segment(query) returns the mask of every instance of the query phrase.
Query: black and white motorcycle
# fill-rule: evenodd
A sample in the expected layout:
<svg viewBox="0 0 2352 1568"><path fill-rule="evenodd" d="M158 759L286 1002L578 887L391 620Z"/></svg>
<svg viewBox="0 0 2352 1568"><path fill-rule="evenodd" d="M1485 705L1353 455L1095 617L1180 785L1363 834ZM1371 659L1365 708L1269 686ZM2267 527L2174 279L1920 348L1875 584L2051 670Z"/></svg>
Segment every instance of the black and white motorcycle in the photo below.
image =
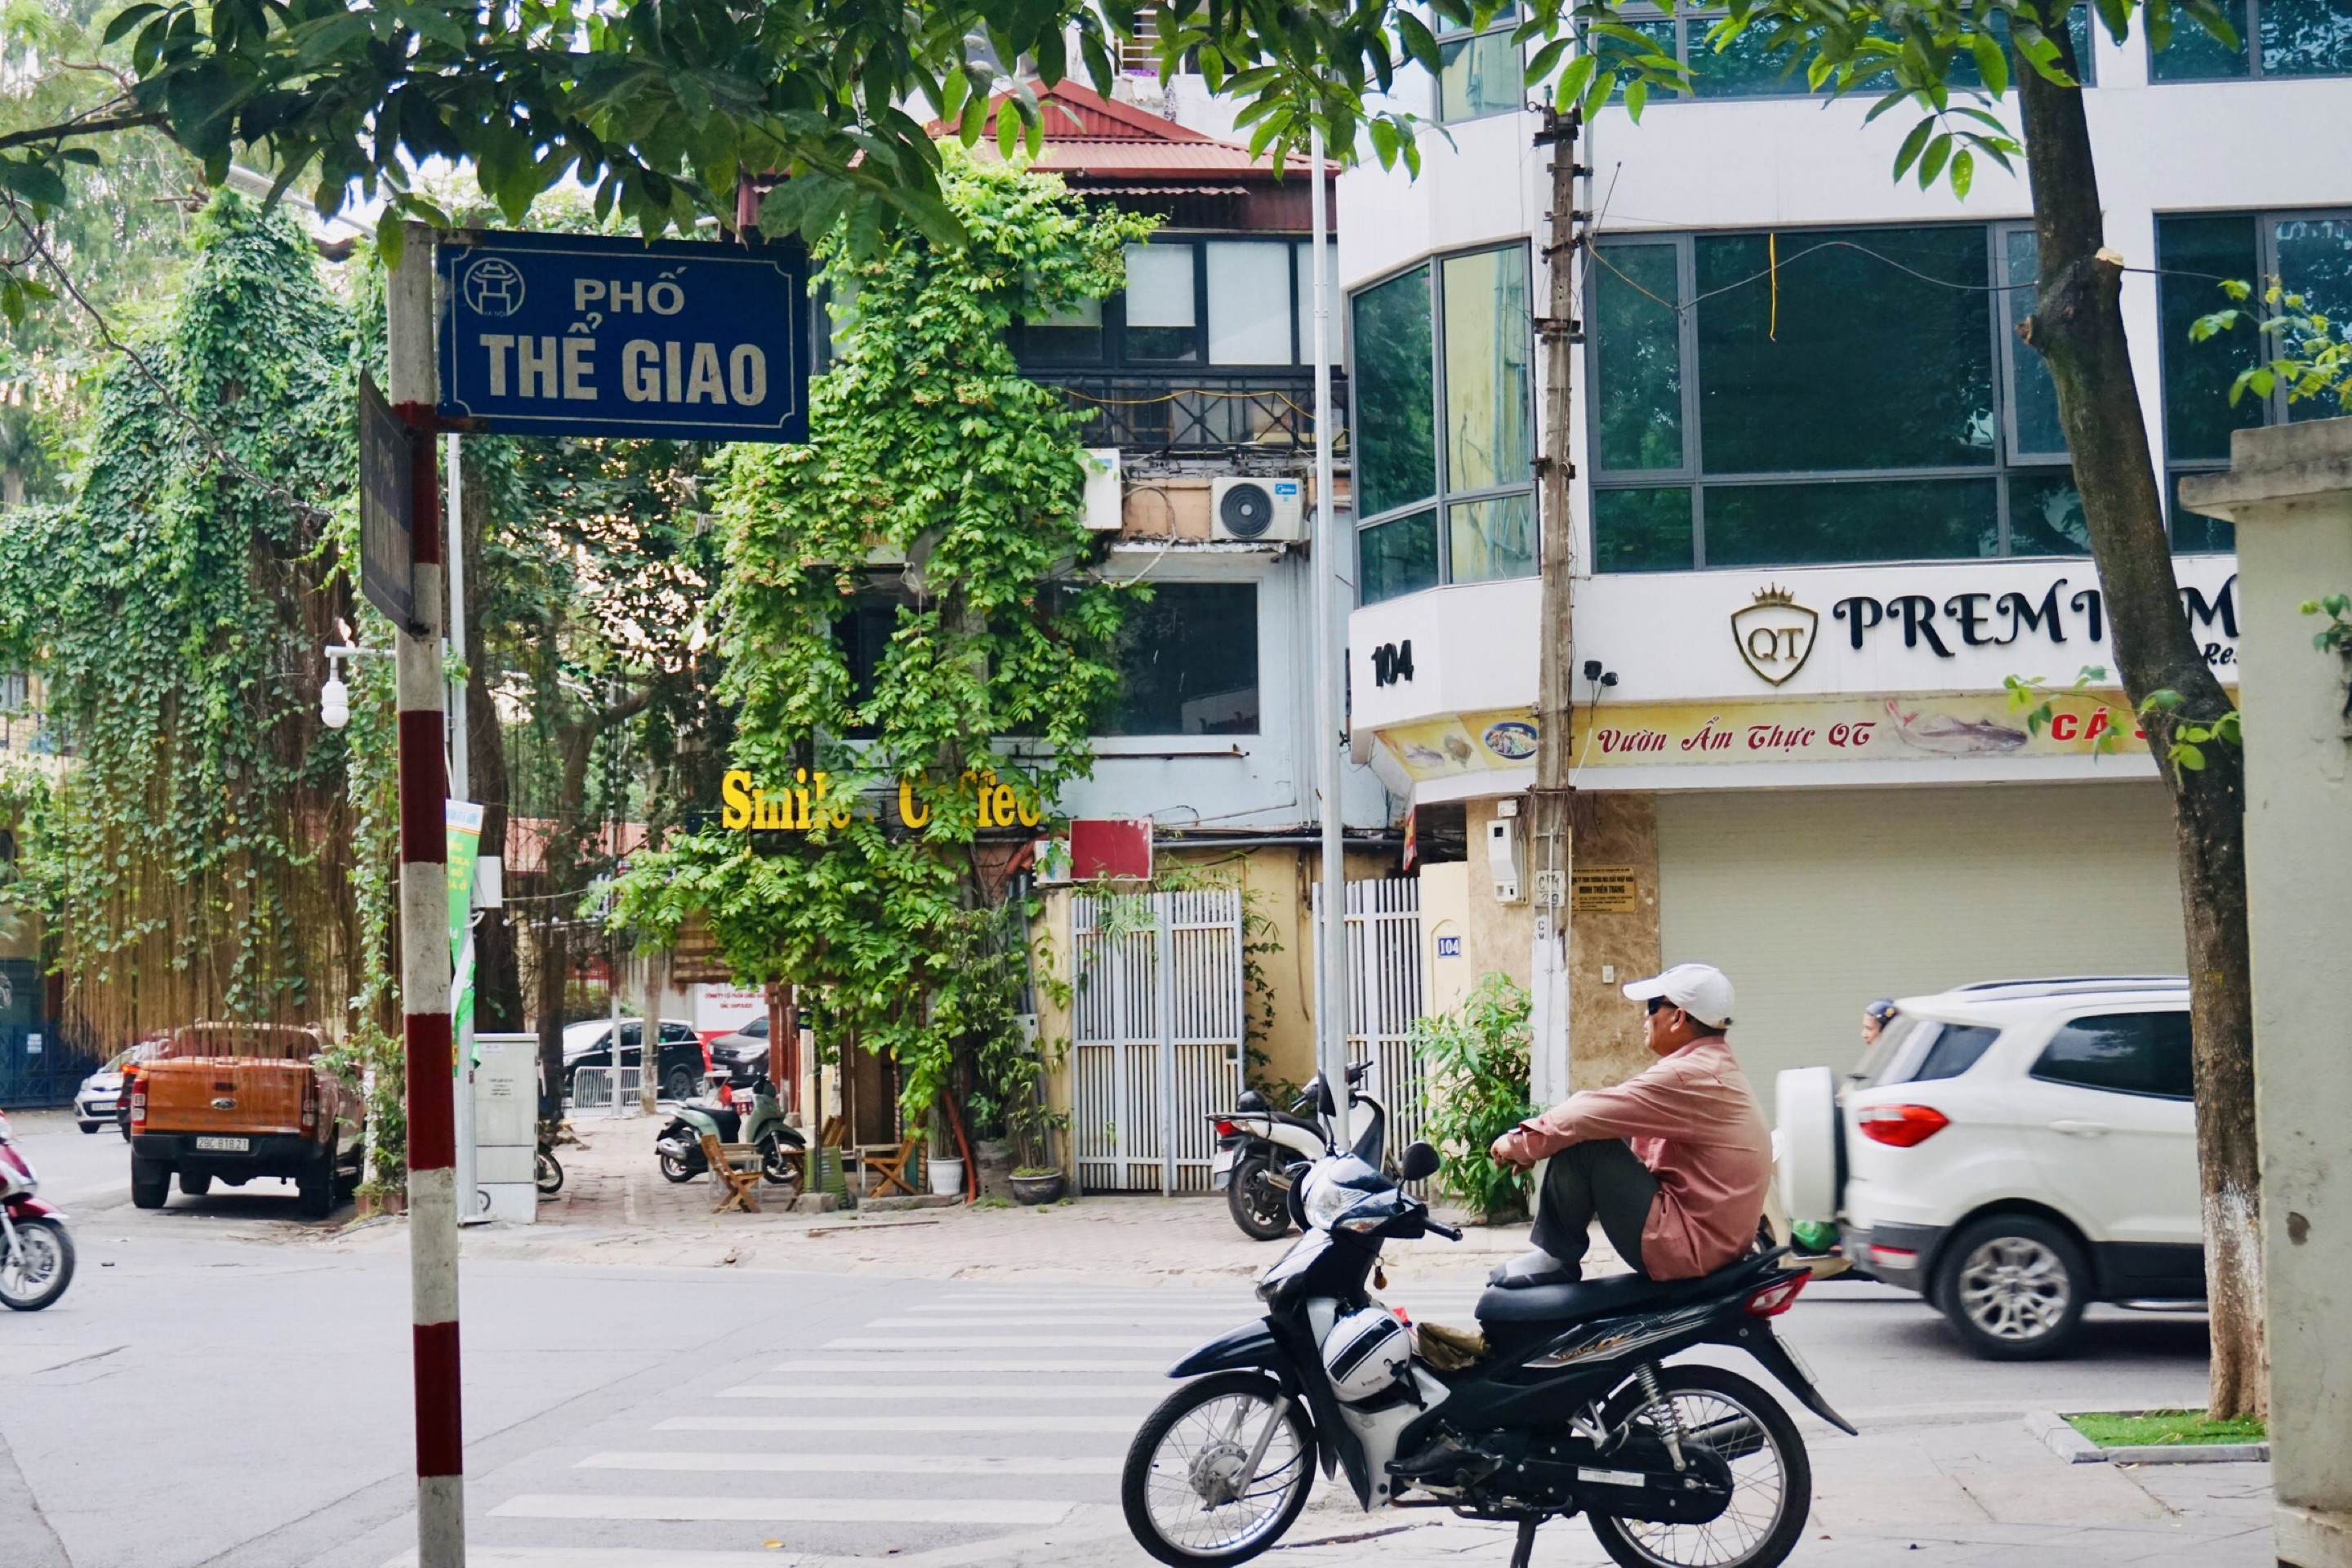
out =
<svg viewBox="0 0 2352 1568"><path fill-rule="evenodd" d="M1287 1112L1276 1111L1260 1091L1243 1090L1233 1111L1208 1114L1219 1142L1212 1168L1212 1186L1227 1194L1230 1213L1239 1229L1257 1240L1277 1240L1288 1235L1293 1226L1289 1198L1293 1169L1321 1160L1330 1152L1329 1124L1334 1106L1320 1074L1310 1079ZM1365 1061L1346 1069L1351 1104L1380 1110L1379 1102L1359 1091L1370 1065Z"/></svg>
<svg viewBox="0 0 2352 1568"><path fill-rule="evenodd" d="M1367 1291L1386 1239L1459 1235L1378 1168L1385 1118L1376 1115L1353 1150L1327 1156L1299 1176L1292 1203L1307 1234L1256 1282L1266 1315L1199 1348L1170 1372L1186 1383L1150 1415L1129 1447L1121 1481L1124 1514L1139 1544L1176 1568L1211 1568L1244 1562L1274 1546L1305 1508L1317 1468L1341 1470L1362 1509L1430 1507L1517 1526L1511 1568L1526 1568L1539 1523L1581 1511L1610 1556L1628 1568L1775 1568L1799 1542L1810 1509L1811 1463L1794 1422L1759 1384L1715 1365L1662 1363L1702 1343L1744 1349L1810 1410L1851 1435L1769 1321L1791 1305L1811 1274L1784 1267L1785 1249L1751 1256L1704 1279L1658 1282L1630 1275L1575 1283L1488 1289L1477 1305L1485 1352L1458 1370L1439 1371L1415 1351L1413 1330ZM1438 1169L1436 1152L1419 1142L1406 1149L1397 1175L1416 1182Z"/></svg>

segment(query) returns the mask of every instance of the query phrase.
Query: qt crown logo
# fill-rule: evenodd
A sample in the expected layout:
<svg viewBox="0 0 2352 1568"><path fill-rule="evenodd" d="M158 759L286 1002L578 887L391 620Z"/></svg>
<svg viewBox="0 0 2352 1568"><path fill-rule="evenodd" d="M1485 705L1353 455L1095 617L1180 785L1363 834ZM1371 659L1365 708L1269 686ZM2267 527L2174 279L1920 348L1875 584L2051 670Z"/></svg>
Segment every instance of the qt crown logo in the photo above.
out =
<svg viewBox="0 0 2352 1568"><path fill-rule="evenodd" d="M1792 593L1783 588L1769 586L1756 593L1752 604L1733 613L1729 619L1738 650L1746 665L1761 679L1777 688L1800 672L1811 652L1818 627L1818 612L1795 603Z"/></svg>

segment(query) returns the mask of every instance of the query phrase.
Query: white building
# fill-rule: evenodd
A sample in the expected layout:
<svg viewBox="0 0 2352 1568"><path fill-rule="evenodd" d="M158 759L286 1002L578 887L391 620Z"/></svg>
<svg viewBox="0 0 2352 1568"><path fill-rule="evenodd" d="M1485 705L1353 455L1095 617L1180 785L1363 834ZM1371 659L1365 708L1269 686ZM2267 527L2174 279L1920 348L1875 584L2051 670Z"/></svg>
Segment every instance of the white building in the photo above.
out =
<svg viewBox="0 0 2352 1568"><path fill-rule="evenodd" d="M1654 99L1638 124L1612 107L1584 132L1597 245L1583 263L1574 393L1574 661L1601 679L1578 681L1572 1058L1580 1084L1630 1067L1633 1021L1608 982L1680 959L1717 962L1740 988L1737 1046L1760 1087L1782 1066L1848 1062L1864 1002L2000 976L2181 970L2185 950L2168 803L2145 747L2098 748L2112 711L2071 697L2039 731L2006 698L2008 676L2065 686L2114 660L2045 370L2010 329L2031 307L2034 258L2025 179L1979 162L1969 199L1889 177L1909 116L1863 125L1870 95L1827 102L1742 53L1709 56L1701 18L1654 25L1699 71L1695 99ZM1528 978L1531 910L1497 900L1485 858L1486 827L1531 785L1538 615L1535 491L1549 156L1521 100L1507 19L1484 37L1448 37L1443 87L1423 80L1422 174L1354 170L1339 181L1339 273L1349 292L1360 593L1349 636L1355 748L1428 825L1461 809L1473 863L1424 868L1422 902L1434 1005L1492 969ZM2224 303L2214 279L2282 274L2342 318L2352 311L2352 7L2256 3L2252 47L2234 60L2197 35L2152 59L2144 39L2095 42L2086 91L2109 243L2130 265L2123 301L2151 441L2170 476L2224 464L2230 428L2284 413L2226 396L2253 334L2191 346L2189 322ZM2231 679L2237 624L2229 529L2176 510L2173 538L2185 598L2217 672Z"/></svg>

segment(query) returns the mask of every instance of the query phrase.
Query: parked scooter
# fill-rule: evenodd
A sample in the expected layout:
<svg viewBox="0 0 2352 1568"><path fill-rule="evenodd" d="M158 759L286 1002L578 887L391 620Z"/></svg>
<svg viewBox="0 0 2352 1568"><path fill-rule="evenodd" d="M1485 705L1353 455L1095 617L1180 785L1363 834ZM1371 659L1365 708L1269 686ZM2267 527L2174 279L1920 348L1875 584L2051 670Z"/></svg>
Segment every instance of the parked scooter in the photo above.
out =
<svg viewBox="0 0 2352 1568"><path fill-rule="evenodd" d="M14 1142L5 1115L0 1115L0 1306L22 1311L41 1310L61 1296L73 1278L75 1250L61 1212L37 1197L38 1180L22 1149Z"/></svg>
<svg viewBox="0 0 2352 1568"><path fill-rule="evenodd" d="M1147 1418L1129 1447L1122 1476L1122 1510L1139 1545L1175 1568L1227 1568L1266 1552L1299 1517L1319 1467L1340 1469L1361 1508L1437 1508L1517 1527L1511 1568L1527 1568L1539 1523L1582 1511L1609 1557L1629 1568L1778 1568L1801 1538L1811 1503L1810 1463L1801 1434L1780 1404L1759 1384L1715 1364L1662 1364L1700 1344L1746 1351L1815 1415L1852 1434L1770 1326L1811 1276L1785 1267L1786 1249L1747 1258L1697 1280L1654 1281L1634 1274L1573 1283L1488 1288L1476 1306L1481 1335L1424 1339L1369 1292L1385 1239L1459 1236L1380 1169L1384 1117L1376 1115L1354 1148L1319 1160L1294 1186L1293 1207L1307 1234L1256 1282L1266 1315L1199 1348L1169 1373L1186 1383ZM1419 1142L1405 1150L1397 1177L1418 1182L1438 1170L1438 1153Z"/></svg>
<svg viewBox="0 0 2352 1568"><path fill-rule="evenodd" d="M1329 1152L1328 1121L1333 1110L1319 1074L1310 1079L1286 1113L1274 1110L1261 1092L1247 1089L1238 1096L1234 1111L1209 1115L1219 1140L1219 1152L1213 1163L1213 1187L1226 1191L1231 1215L1242 1232L1258 1240L1281 1239L1293 1228L1288 1202L1291 1166L1323 1159ZM1347 1071L1351 1105L1378 1106L1379 1102L1357 1091L1371 1064L1354 1063Z"/></svg>
<svg viewBox="0 0 2352 1568"><path fill-rule="evenodd" d="M675 1183L687 1182L709 1169L699 1140L708 1132L722 1143L750 1143L761 1149L763 1179L773 1185L797 1187L802 1184L805 1135L785 1121L774 1083L763 1075L748 1089L729 1098L723 1072L706 1077L707 1097L680 1103L655 1142L659 1167L665 1178Z"/></svg>

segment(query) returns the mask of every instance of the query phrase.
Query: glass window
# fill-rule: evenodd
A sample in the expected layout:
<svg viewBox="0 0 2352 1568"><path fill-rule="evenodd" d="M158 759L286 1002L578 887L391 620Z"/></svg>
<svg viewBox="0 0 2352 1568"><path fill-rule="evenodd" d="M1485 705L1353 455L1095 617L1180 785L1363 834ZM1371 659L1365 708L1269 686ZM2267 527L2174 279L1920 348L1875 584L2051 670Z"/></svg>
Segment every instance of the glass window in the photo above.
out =
<svg viewBox="0 0 2352 1568"><path fill-rule="evenodd" d="M1365 605L1433 587L1440 582L1434 510L1427 510L1370 525L1360 531L1359 598Z"/></svg>
<svg viewBox="0 0 2352 1568"><path fill-rule="evenodd" d="M1605 247L1594 252L1594 349L1598 463L1602 469L1679 469L1684 463L1679 248L1673 245L1627 245Z"/></svg>
<svg viewBox="0 0 2352 1568"><path fill-rule="evenodd" d="M1205 246L1208 294L1209 356L1212 364L1289 364L1293 359L1291 306L1291 247L1286 245L1238 242L1210 242Z"/></svg>
<svg viewBox="0 0 2352 1568"><path fill-rule="evenodd" d="M1531 460L1536 446L1531 392L1532 331L1527 250L1515 246L1448 256L1359 292L1352 299L1357 479L1360 487L1360 601L1367 604L1444 582L1469 582L1530 574L1537 569L1537 516Z"/></svg>
<svg viewBox="0 0 2352 1568"><path fill-rule="evenodd" d="M2081 496L2069 468L2012 475L2009 481L2010 554L2021 556L2087 555L2092 554Z"/></svg>
<svg viewBox="0 0 2352 1568"><path fill-rule="evenodd" d="M1529 384L1530 322L1526 251L1514 247L1448 258L1444 264L1447 491L1459 493L1528 482L1532 443Z"/></svg>
<svg viewBox="0 0 2352 1568"><path fill-rule="evenodd" d="M1450 581L1461 583L1533 575L1538 564L1535 497L1529 491L1453 504L1448 508Z"/></svg>
<svg viewBox="0 0 2352 1568"><path fill-rule="evenodd" d="M1194 247L1185 244L1129 246L1127 250L1126 348L1131 359L1187 360L1198 358Z"/></svg>
<svg viewBox="0 0 2352 1568"><path fill-rule="evenodd" d="M2182 1100L2194 1098L2190 1018L2185 1011L2110 1014L2075 1019L2060 1027L2032 1071L2037 1079L2108 1091Z"/></svg>
<svg viewBox="0 0 2352 1568"><path fill-rule="evenodd" d="M1052 315L1025 321L1021 341L1024 357L1038 363L1079 363L1100 362L1104 353L1103 300L1093 299L1072 302Z"/></svg>
<svg viewBox="0 0 2352 1568"><path fill-rule="evenodd" d="M1253 735L1259 732L1257 591L1255 584L1155 583L1150 600L1130 604L1118 636L1116 657L1121 679L1112 710L1096 731L1104 736L1193 735Z"/></svg>
<svg viewBox="0 0 2352 1568"><path fill-rule="evenodd" d="M1972 1068L2001 1033L1995 1027L1950 1024L1935 1025L1937 1035L1909 1081L1930 1081L1958 1077Z"/></svg>
<svg viewBox="0 0 2352 1568"><path fill-rule="evenodd" d="M1601 244L1587 274L1594 569L1633 571L2087 553L2087 538L2046 366L2028 345L2002 343L2031 308L2037 264L2031 228L2018 225L1944 224L1904 227L1651 236Z"/></svg>
<svg viewBox="0 0 2352 1568"><path fill-rule="evenodd" d="M1443 67L1438 82L1439 119L1444 122L1456 122L1517 110L1527 99L1522 48L1511 41L1516 24L1477 36L1441 40L1439 47Z"/></svg>
<svg viewBox="0 0 2352 1568"><path fill-rule="evenodd" d="M1704 467L1720 473L1984 465L1995 460L1985 229L1977 225L1930 227L1699 237L1696 243L1697 338Z"/></svg>
<svg viewBox="0 0 2352 1568"><path fill-rule="evenodd" d="M1749 26L1718 49L1709 34L1727 14L1717 9L1686 11L1671 21L1634 21L1635 27L1659 39L1663 53L1676 52L1690 72L1695 95L1705 99L1829 95L1832 86L1811 87L1808 69L1813 55L1805 47L1767 49L1773 29L1768 23ZM2089 5L2074 5L2068 14L2068 26L2084 84L2095 85ZM1981 89L1984 82L1971 53L1962 48L1948 67L1947 84L1955 90ZM1849 93L1873 93L1893 84L1886 72L1859 79ZM2005 40L2007 37L2006 13L1993 11L1986 29ZM1882 28L1873 26L1874 35L1885 36Z"/></svg>
<svg viewBox="0 0 2352 1568"><path fill-rule="evenodd" d="M1601 571L1686 570L1696 565L1690 491L1687 488L1597 489L1592 494L1596 546L1595 569Z"/></svg>
<svg viewBox="0 0 2352 1568"><path fill-rule="evenodd" d="M1351 378L1356 398L1356 477L1361 487L1361 510L1370 517L1435 494L1433 346L1429 267L1423 265L1353 296L1354 350Z"/></svg>
<svg viewBox="0 0 2352 1568"><path fill-rule="evenodd" d="M2060 421L2054 384L2042 354L2017 338L2017 327L2032 315L2035 306L2038 261L2036 233L2029 226L2002 229L2004 321L2003 352L2008 365L2011 455L2013 460L2065 459L2068 448Z"/></svg>
<svg viewBox="0 0 2352 1568"><path fill-rule="evenodd" d="M2176 9L2166 47L2150 51L2151 77L2158 82L2215 80L2260 77L2306 77L2352 74L2352 8L2339 0L2218 0L2218 7L2238 35L2235 46L2221 44L2185 12Z"/></svg>
<svg viewBox="0 0 2352 1568"><path fill-rule="evenodd" d="M2294 217L2274 220L2271 226L2274 260L2273 270L2286 293L2303 296L2307 313L2324 316L2336 324L2352 319L2352 218L2339 217ZM2319 397L2286 405L2283 411L2290 421L2341 416L2352 411L2332 398Z"/></svg>
<svg viewBox="0 0 2352 1568"><path fill-rule="evenodd" d="M2258 20L2255 33L2260 74L2266 76L2306 76L2352 74L2352 8L2338 0L2255 0Z"/></svg>
<svg viewBox="0 0 2352 1568"><path fill-rule="evenodd" d="M1750 566L1988 557L1998 554L1998 500L1995 481L1984 479L1713 485L1704 491L1705 564L1711 566Z"/></svg>

